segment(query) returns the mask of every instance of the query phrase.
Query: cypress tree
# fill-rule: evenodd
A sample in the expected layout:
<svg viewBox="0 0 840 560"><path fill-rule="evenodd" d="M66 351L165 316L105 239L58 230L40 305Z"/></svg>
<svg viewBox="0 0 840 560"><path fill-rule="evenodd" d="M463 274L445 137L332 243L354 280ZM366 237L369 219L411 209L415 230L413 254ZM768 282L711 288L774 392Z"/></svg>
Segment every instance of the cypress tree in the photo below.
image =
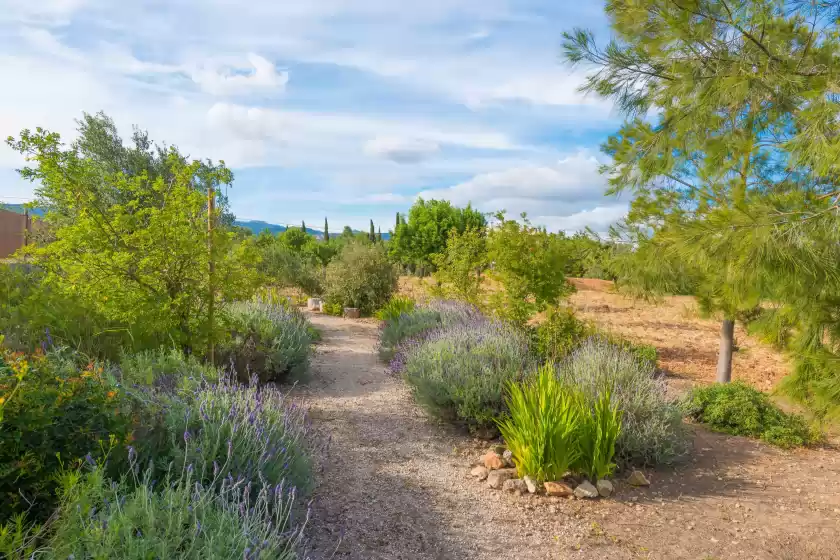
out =
<svg viewBox="0 0 840 560"><path fill-rule="evenodd" d="M382 236L381 227L379 227L378 230L377 237L377 241L380 242L382 241Z"/></svg>
<svg viewBox="0 0 840 560"><path fill-rule="evenodd" d="M330 239L329 234L328 222L327 217L325 217L324 226L324 241L328 243Z"/></svg>
<svg viewBox="0 0 840 560"><path fill-rule="evenodd" d="M307 231L306 224L305 226L305 221L302 221L302 225L301 228L304 233L308 232Z"/></svg>
<svg viewBox="0 0 840 560"><path fill-rule="evenodd" d="M401 217L400 212L397 212L396 215L396 220L394 232L396 232L400 225L401 221Z"/></svg>
<svg viewBox="0 0 840 560"><path fill-rule="evenodd" d="M376 241L374 225L372 218L370 221L369 238L372 243Z"/></svg>

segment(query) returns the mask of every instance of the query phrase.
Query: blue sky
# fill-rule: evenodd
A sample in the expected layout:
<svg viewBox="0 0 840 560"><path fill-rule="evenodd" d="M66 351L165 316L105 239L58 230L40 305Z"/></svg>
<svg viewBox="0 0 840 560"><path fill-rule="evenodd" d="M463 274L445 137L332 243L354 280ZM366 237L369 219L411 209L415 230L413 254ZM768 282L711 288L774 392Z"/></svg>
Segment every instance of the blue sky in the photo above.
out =
<svg viewBox="0 0 840 560"><path fill-rule="evenodd" d="M560 55L561 32L576 26L590 27L603 39L608 34L600 3L545 0L433 0L394 2L387 0L123 0L0 0L0 137L39 125L72 140L75 120L84 112L106 111L126 137L134 124L148 130L153 139L174 144L194 157L222 159L236 172L230 195L233 211L241 218L319 226L327 214L334 230L346 224L365 229L371 217L386 230L393 224L395 211L405 211L417 196L446 199L486 211L527 212L533 221L554 230L572 231L588 226L602 231L626 212L626 202L604 198L598 146L620 124L609 102L577 94L583 71L562 65ZM0 149L0 201L19 202L32 196L32 186L19 180L14 170L24 162L4 145Z"/></svg>

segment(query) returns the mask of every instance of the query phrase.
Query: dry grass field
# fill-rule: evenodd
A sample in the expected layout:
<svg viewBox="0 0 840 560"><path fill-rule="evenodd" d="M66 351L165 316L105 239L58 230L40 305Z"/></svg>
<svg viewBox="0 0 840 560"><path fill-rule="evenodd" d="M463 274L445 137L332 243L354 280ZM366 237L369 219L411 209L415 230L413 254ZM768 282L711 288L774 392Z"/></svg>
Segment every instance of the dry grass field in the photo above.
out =
<svg viewBox="0 0 840 560"><path fill-rule="evenodd" d="M719 338L719 321L700 317L694 297L686 296L670 296L655 304L637 300L615 292L613 282L594 279L569 279L576 289L569 299L569 303L581 318L591 321L602 329L613 332L633 341L655 346L659 353L659 364L671 379L673 387L678 390L694 384L713 383L715 376ZM742 380L763 391L770 391L787 372L789 367L784 357L777 351L746 333L741 327L736 327L736 351L733 361L733 379ZM428 289L433 283L432 278L401 277L400 282L400 293L421 301L428 297Z"/></svg>

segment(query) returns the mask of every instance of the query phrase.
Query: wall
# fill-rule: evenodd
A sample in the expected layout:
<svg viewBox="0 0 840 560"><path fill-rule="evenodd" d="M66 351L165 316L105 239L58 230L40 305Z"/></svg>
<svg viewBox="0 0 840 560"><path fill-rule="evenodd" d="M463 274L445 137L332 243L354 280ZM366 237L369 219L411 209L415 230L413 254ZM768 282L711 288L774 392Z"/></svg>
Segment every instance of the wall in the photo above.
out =
<svg viewBox="0 0 840 560"><path fill-rule="evenodd" d="M24 245L25 238L25 234L28 224L31 228L31 221L27 224L27 218L24 214L20 214L6 210L0 209L0 259L7 258Z"/></svg>

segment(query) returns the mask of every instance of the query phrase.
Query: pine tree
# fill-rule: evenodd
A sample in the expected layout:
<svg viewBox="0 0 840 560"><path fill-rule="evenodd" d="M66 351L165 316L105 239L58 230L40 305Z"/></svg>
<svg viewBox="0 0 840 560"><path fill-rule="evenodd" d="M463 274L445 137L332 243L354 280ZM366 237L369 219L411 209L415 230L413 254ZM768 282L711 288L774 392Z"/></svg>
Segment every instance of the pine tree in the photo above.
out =
<svg viewBox="0 0 840 560"><path fill-rule="evenodd" d="M329 234L328 221L326 217L325 216L324 227L324 241L329 243L330 239Z"/></svg>
<svg viewBox="0 0 840 560"><path fill-rule="evenodd" d="M829 161L838 151L837 108L832 81L837 79L838 41L828 3L782 2L771 0L690 1L642 0L633 3L609 1L606 10L615 38L604 50L598 47L591 33L580 29L563 35L566 58L573 63L585 62L596 66L582 89L612 98L628 120L603 146L612 161L604 167L612 194L628 191L634 196L626 226L644 250L635 252L650 268L636 277L647 291L655 293L672 284L675 265L689 263L692 288L703 308L723 315L717 380L730 380L734 320L760 313L760 301L784 296L778 289L796 280L769 268L767 255L777 254L776 263L784 260L769 242L777 225L785 223L780 207L804 208L803 202L835 192L836 167ZM650 109L658 111L654 120L644 118ZM725 236L733 242L725 245L718 241ZM731 239L736 223L740 225L735 239Z"/></svg>
<svg viewBox="0 0 840 560"><path fill-rule="evenodd" d="M369 238L372 244L376 241L374 224L372 218L370 221Z"/></svg>

